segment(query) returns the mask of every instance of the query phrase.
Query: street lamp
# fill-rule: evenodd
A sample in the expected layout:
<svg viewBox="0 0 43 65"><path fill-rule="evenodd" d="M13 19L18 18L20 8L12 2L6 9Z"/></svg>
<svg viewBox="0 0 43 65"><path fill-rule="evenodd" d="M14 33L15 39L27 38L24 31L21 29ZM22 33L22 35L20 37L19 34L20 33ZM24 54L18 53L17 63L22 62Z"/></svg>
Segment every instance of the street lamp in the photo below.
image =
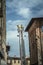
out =
<svg viewBox="0 0 43 65"><path fill-rule="evenodd" d="M26 65L25 54L25 49L24 44L23 33L24 27L21 25L17 25L18 29L19 36L19 40L20 50L20 55L21 61L21 65Z"/></svg>

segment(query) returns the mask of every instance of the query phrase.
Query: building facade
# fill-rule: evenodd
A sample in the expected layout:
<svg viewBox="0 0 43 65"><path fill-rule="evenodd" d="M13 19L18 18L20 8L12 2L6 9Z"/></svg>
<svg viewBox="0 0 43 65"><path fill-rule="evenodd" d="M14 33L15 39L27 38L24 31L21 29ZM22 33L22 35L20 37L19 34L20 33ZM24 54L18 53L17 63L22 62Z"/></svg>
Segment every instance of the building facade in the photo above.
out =
<svg viewBox="0 0 43 65"><path fill-rule="evenodd" d="M28 32L29 40L30 53L30 65L43 65L43 17L41 18L32 18L25 30L26 31Z"/></svg>
<svg viewBox="0 0 43 65"><path fill-rule="evenodd" d="M5 61L5 65L7 61L7 57L6 48L6 0L0 0L0 64L1 65L1 63L4 63Z"/></svg>
<svg viewBox="0 0 43 65"><path fill-rule="evenodd" d="M18 57L8 57L8 63L7 61L8 65L21 65L21 59ZM26 58L26 62L27 64L25 65L30 65L30 59L28 58Z"/></svg>

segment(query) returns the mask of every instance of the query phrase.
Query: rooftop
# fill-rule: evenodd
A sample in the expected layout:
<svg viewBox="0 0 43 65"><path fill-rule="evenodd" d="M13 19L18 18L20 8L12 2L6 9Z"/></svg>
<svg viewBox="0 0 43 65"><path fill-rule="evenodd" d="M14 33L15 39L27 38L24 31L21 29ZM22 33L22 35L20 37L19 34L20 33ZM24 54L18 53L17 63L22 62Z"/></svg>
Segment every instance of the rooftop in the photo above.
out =
<svg viewBox="0 0 43 65"><path fill-rule="evenodd" d="M28 31L31 26L34 22L34 20L41 20L42 22L43 18L43 17L38 17L40 18L32 18L28 25L27 26L25 30L26 31Z"/></svg>
<svg viewBox="0 0 43 65"><path fill-rule="evenodd" d="M8 57L8 59L20 60L20 57ZM25 58L28 60L30 60L30 58Z"/></svg>

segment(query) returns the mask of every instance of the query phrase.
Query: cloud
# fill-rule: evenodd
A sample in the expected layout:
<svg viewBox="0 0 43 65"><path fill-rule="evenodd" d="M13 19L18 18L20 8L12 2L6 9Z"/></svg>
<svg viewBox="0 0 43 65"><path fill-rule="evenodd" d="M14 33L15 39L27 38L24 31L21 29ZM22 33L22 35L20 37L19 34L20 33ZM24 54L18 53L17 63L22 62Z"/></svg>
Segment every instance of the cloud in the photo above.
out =
<svg viewBox="0 0 43 65"><path fill-rule="evenodd" d="M7 6L11 8L17 7L15 8L27 7L35 7L41 3L43 2L43 0L10 0L12 1L7 1Z"/></svg>
<svg viewBox="0 0 43 65"><path fill-rule="evenodd" d="M42 8L39 12L38 10L37 16L43 16L43 10Z"/></svg>
<svg viewBox="0 0 43 65"><path fill-rule="evenodd" d="M8 10L6 12L7 13L7 18L9 16L10 17L10 15L13 16L16 18L16 20L15 19L12 20L12 19L7 20L7 22L6 22L6 27L7 27L7 40L10 44L11 45L10 55L12 56L13 55L14 56L14 54L19 55L19 44L18 43L19 43L19 38L17 38L18 32L17 32L17 25L22 24L24 27L25 28L29 22L29 21L31 17L43 16L43 0L8 0L6 1L6 9ZM24 33L24 35L27 35L27 37L23 39L25 40L25 50L26 50L26 55L30 54L28 53L29 50L28 47L29 47L28 44L29 42L28 42L28 38L27 38L28 36L27 33ZM20 18L18 20L16 16L18 16L18 17L23 17L21 21ZM10 13L13 13L13 14ZM13 15L13 14L15 14ZM10 14L10 15L9 14ZM11 18L12 18L12 17ZM24 19L23 19L24 18ZM18 48L17 48L18 47ZM16 52L17 51L17 52Z"/></svg>
<svg viewBox="0 0 43 65"><path fill-rule="evenodd" d="M26 20L8 20L6 23L7 27L6 25L7 31L12 31L10 30L14 31L17 30L17 25L21 25L21 23L24 27L25 28L27 24L25 24L29 22Z"/></svg>
<svg viewBox="0 0 43 65"><path fill-rule="evenodd" d="M13 30L7 32L7 39L14 39L15 38L16 40L18 32L16 31L11 31Z"/></svg>
<svg viewBox="0 0 43 65"><path fill-rule="evenodd" d="M7 42L9 42L10 48L9 55L12 56L16 55L19 56L19 41L18 36L17 38L18 32L16 31L7 31L7 35L6 36Z"/></svg>
<svg viewBox="0 0 43 65"><path fill-rule="evenodd" d="M17 14L18 14L23 17L25 18L29 18L31 14L31 12L29 8L20 8L16 10Z"/></svg>
<svg viewBox="0 0 43 65"><path fill-rule="evenodd" d="M15 56L13 55L20 56L20 52L19 41L19 37L17 37L18 33L17 31L8 31L7 34L7 39L6 37L7 41L8 43L9 41L10 49L9 55L12 56L12 55ZM27 36L24 38L25 42L24 40L25 47L26 55L29 55L29 47L28 42L27 33L25 33L23 34ZM26 41L27 41L27 42L26 43Z"/></svg>
<svg viewBox="0 0 43 65"><path fill-rule="evenodd" d="M39 8L41 10L41 8L43 9L43 7L42 7L43 6L43 0L11 0L11 1L8 1L6 2L6 6L7 6L7 12L6 12L9 15L9 13L12 13L13 12L13 13L16 12L16 14L18 14L18 16L22 16L23 18L26 18L29 19L30 17L32 17L32 16L36 16L37 13ZM34 13L34 11L36 12ZM10 8L8 9L8 8ZM42 6L41 5L42 5ZM40 6L41 6L41 7ZM36 9L35 8L36 8ZM10 9L10 10L9 10ZM33 13L33 14L32 13ZM35 13L36 13L36 14Z"/></svg>

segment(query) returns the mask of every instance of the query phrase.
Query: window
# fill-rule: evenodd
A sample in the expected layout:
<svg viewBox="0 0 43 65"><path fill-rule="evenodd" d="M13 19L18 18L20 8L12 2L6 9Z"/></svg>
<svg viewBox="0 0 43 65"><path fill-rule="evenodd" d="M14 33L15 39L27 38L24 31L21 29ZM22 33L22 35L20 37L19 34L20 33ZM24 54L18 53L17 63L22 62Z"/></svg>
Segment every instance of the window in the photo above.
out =
<svg viewBox="0 0 43 65"><path fill-rule="evenodd" d="M0 10L1 8L2 0L0 0Z"/></svg>
<svg viewBox="0 0 43 65"><path fill-rule="evenodd" d="M19 59L18 62L19 63L20 63Z"/></svg>
<svg viewBox="0 0 43 65"><path fill-rule="evenodd" d="M16 60L14 60L14 63L16 63Z"/></svg>
<svg viewBox="0 0 43 65"><path fill-rule="evenodd" d="M2 15L3 11L2 13L3 6L2 8L3 5L2 0L0 0L0 17L4 16Z"/></svg>
<svg viewBox="0 0 43 65"><path fill-rule="evenodd" d="M0 9L1 7L1 1L0 3Z"/></svg>
<svg viewBox="0 0 43 65"><path fill-rule="evenodd" d="M1 26L1 17L0 19L0 28Z"/></svg>
<svg viewBox="0 0 43 65"><path fill-rule="evenodd" d="M8 60L8 64L10 64L10 60Z"/></svg>
<svg viewBox="0 0 43 65"><path fill-rule="evenodd" d="M41 29L43 33L43 25L41 28Z"/></svg>
<svg viewBox="0 0 43 65"><path fill-rule="evenodd" d="M3 27L3 18L0 18L0 34L1 34Z"/></svg>

